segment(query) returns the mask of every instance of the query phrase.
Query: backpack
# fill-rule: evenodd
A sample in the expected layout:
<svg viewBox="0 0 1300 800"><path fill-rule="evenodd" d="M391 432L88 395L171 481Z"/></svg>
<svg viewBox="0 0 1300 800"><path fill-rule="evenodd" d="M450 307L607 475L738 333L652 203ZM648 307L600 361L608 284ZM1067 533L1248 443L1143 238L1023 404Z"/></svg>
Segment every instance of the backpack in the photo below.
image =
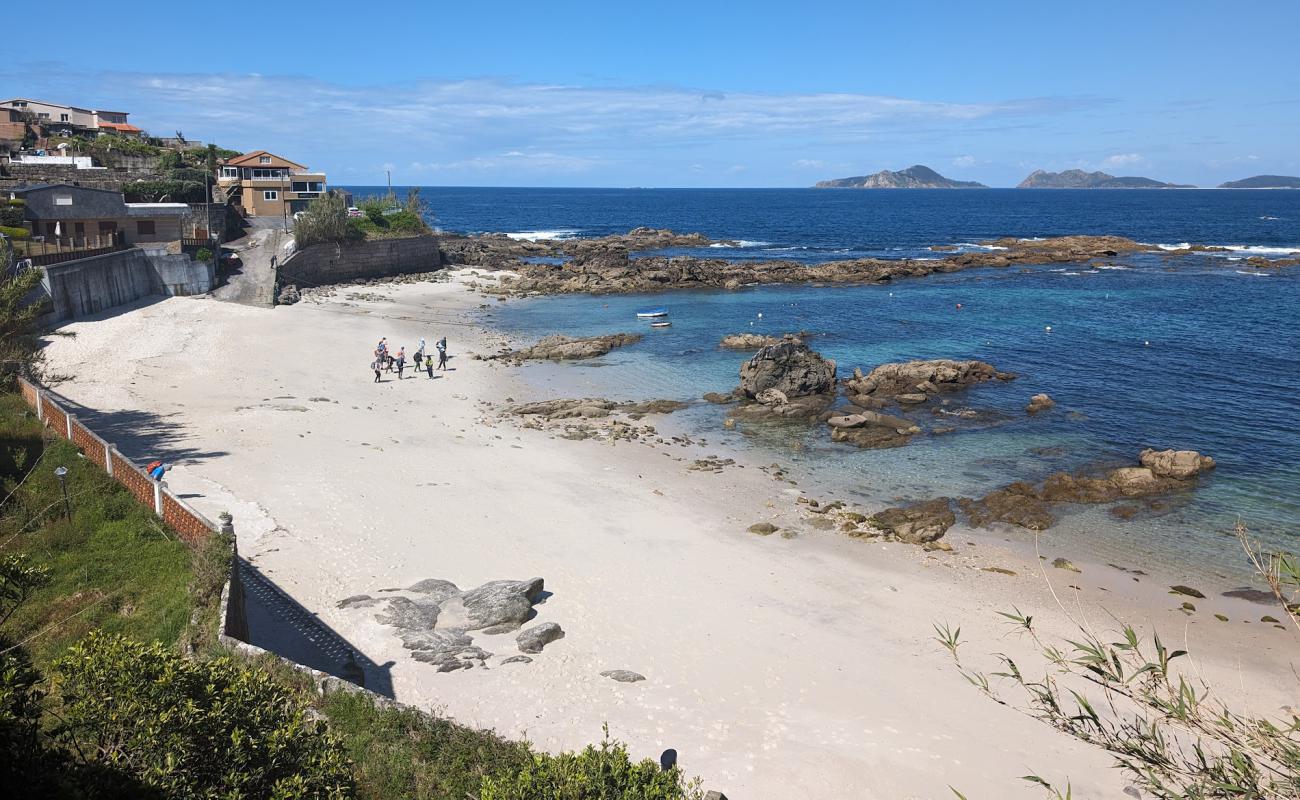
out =
<svg viewBox="0 0 1300 800"><path fill-rule="evenodd" d="M152 474L154 470L161 466L164 463L160 460L156 460L146 465L145 470L146 474Z"/></svg>

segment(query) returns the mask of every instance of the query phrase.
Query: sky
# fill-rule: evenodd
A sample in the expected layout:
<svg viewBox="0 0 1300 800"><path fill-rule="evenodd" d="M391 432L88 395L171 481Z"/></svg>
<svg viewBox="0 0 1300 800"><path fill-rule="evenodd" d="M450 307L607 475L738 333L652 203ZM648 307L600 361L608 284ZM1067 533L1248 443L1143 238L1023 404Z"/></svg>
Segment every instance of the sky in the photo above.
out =
<svg viewBox="0 0 1300 800"><path fill-rule="evenodd" d="M1300 76L1294 40L1300 17L1297 0L1146 0L1071 2L930 1L568 2L322 2L132 3L130 14L103 13L103 4L70 0L40 24L66 19L52 48L48 35L7 37L0 63L0 99L23 97L131 112L131 121L155 135L183 135L243 151L266 149L328 173L331 184L382 184L389 169L394 184L496 186L785 187L922 163L952 178L1012 187L1034 169L1085 169L1207 186L1256 174L1300 174Z"/></svg>

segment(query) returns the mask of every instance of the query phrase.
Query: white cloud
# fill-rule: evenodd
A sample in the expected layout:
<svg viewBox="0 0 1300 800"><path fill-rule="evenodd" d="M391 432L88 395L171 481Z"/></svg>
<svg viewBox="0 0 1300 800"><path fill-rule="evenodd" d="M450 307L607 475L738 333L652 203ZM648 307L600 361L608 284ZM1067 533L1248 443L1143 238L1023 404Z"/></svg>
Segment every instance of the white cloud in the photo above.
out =
<svg viewBox="0 0 1300 800"><path fill-rule="evenodd" d="M1145 163L1144 157L1137 153L1125 153L1112 155L1104 159L1101 164L1102 167L1122 167Z"/></svg>
<svg viewBox="0 0 1300 800"><path fill-rule="evenodd" d="M952 159L953 166L960 167L970 167L976 165L978 162L974 156L970 155L963 155Z"/></svg>
<svg viewBox="0 0 1300 800"><path fill-rule="evenodd" d="M826 167L826 162L816 159L799 159L791 163L794 167L802 169L821 169Z"/></svg>

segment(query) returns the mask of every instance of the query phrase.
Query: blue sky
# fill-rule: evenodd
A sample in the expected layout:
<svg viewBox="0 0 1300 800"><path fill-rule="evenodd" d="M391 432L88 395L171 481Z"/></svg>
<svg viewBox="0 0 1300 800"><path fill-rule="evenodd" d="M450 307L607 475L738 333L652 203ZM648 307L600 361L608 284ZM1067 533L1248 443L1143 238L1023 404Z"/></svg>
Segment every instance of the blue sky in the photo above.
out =
<svg viewBox="0 0 1300 800"><path fill-rule="evenodd" d="M203 4L132 2L130 13L105 13L103 4L72 0L51 14L78 22L59 27L56 48L47 35L7 37L0 65L0 94L130 111L132 121L160 135L174 132L241 150L268 149L329 172L332 183L381 183L387 167L398 184L545 186L806 186L818 180L924 163L951 177L1012 186L1033 169L1094 169L1204 185L1261 173L1300 174L1300 67L1296 66L1294 35L1300 28L1300 4L1293 0L1125 2L715 2L386 3L286 2Z"/></svg>

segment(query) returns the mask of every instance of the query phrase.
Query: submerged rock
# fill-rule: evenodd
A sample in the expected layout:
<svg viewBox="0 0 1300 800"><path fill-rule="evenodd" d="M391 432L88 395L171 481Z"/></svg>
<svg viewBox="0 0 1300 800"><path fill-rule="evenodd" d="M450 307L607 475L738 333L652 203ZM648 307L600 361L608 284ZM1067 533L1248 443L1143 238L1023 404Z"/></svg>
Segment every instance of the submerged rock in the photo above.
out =
<svg viewBox="0 0 1300 800"><path fill-rule="evenodd" d="M749 526L748 531L757 535L766 536L770 535L778 531L779 527L769 522L760 522Z"/></svg>
<svg viewBox="0 0 1300 800"><path fill-rule="evenodd" d="M1040 393L1031 397L1029 402L1026 407L1026 411L1031 414L1035 414L1049 409L1055 406L1055 401L1048 395L1044 393Z"/></svg>
<svg viewBox="0 0 1300 800"><path fill-rule="evenodd" d="M768 346L779 344L787 340L801 343L802 339L795 335L775 336L750 333L742 333L724 336L720 342L720 347L730 349L755 350Z"/></svg>
<svg viewBox="0 0 1300 800"><path fill-rule="evenodd" d="M617 669L619 670L610 670L602 671L600 675L616 681L628 683L643 681L646 679L644 675L628 670Z"/></svg>
<svg viewBox="0 0 1300 800"><path fill-rule="evenodd" d="M1096 504L1111 502L1122 498L1147 497L1185 490L1194 487L1193 478L1202 471L1213 468L1214 460L1193 451L1156 451L1144 450L1140 457L1146 462L1154 464L1164 475L1148 467L1121 467L1097 476L1057 473L1047 478L1040 487L1019 481L1000 488L979 499L963 498L958 501L974 526L986 526L994 522L1003 522L1034 530L1045 530L1056 522L1049 506L1056 503ZM1126 519L1137 513L1136 507L1122 506L1112 510L1116 516ZM1190 475L1185 479L1170 477L1174 474ZM1158 501L1146 501L1153 506Z"/></svg>

